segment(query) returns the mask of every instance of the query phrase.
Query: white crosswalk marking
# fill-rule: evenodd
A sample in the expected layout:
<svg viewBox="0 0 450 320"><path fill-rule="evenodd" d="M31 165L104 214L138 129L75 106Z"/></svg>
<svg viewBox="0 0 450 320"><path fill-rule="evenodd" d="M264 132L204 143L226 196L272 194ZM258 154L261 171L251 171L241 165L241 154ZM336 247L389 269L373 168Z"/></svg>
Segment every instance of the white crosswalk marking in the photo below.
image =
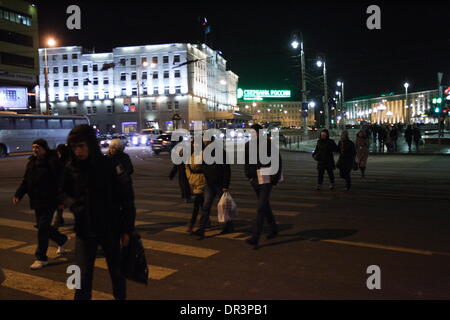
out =
<svg viewBox="0 0 450 320"><path fill-rule="evenodd" d="M177 272L179 270L158 266L152 265L148 265L149 273L149 279L154 280L161 280ZM95 267L107 270L108 269L107 265L106 260L105 258L97 258L95 262Z"/></svg>
<svg viewBox="0 0 450 320"><path fill-rule="evenodd" d="M19 272L3 268L2 270L5 275L5 280L0 286L24 292L52 300L74 300L74 291L67 288L66 282L61 282L38 276ZM92 293L93 300L109 300L113 299L112 295L101 291L93 290Z"/></svg>

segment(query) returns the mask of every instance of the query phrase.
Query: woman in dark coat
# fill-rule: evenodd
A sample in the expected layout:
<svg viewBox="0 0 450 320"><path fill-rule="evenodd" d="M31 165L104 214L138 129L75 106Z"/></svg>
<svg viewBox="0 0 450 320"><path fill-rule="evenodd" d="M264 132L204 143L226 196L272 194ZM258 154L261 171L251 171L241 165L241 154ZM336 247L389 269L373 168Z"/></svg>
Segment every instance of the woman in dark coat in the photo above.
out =
<svg viewBox="0 0 450 320"><path fill-rule="evenodd" d="M335 179L333 170L335 169L335 164L333 154L333 152L337 152L337 146L334 140L330 139L328 130L326 128L320 132L319 141L318 139L316 147L313 153L313 158L317 161L318 177L318 181L317 190L320 190L323 183L324 176L324 172L327 171L330 182L330 189L334 189L334 185Z"/></svg>
<svg viewBox="0 0 450 320"><path fill-rule="evenodd" d="M347 131L343 131L341 135L341 140L339 141L338 148L340 154L337 165L340 171L340 177L346 181L346 191L349 191L351 186L351 172L355 164L355 160L356 152L355 144L349 139Z"/></svg>

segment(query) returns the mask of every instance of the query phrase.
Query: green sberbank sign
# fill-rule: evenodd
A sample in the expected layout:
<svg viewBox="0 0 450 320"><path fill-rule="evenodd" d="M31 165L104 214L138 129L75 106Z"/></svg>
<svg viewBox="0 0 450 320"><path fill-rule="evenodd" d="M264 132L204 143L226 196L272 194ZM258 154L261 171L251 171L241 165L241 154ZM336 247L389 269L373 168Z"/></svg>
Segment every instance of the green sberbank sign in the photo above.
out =
<svg viewBox="0 0 450 320"><path fill-rule="evenodd" d="M265 98L290 98L291 96L291 91L289 90L284 90L272 89L268 90L264 89L244 89L238 88L237 93L237 98L241 100L257 100L261 101Z"/></svg>

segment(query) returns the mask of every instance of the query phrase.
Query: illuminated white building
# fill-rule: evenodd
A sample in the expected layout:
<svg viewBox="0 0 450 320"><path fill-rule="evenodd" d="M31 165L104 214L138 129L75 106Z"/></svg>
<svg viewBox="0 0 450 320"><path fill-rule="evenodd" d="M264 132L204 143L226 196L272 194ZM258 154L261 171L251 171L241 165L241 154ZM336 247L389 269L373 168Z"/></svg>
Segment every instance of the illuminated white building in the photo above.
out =
<svg viewBox="0 0 450 320"><path fill-rule="evenodd" d="M175 126L187 128L195 120L208 121L233 119L233 112L237 104L236 92L238 76L232 72L226 70L226 60L221 56L221 52L213 50L205 45L197 45L177 43L169 44L122 47L114 48L112 53L88 53L81 47L63 47L47 49L49 69L49 99L53 114L77 114L88 115L92 123L103 132L113 131L126 133L137 131L140 122L142 127L158 127L165 130L172 130ZM40 109L45 110L44 69L44 49L39 49L40 63ZM179 115L181 119L175 124L172 120L175 115Z"/></svg>
<svg viewBox="0 0 450 320"><path fill-rule="evenodd" d="M437 118L427 116L426 112L432 107L431 102L432 98L438 96L437 90L423 91L399 94L375 95L351 99L347 100L344 104L346 119L346 124L358 124L362 122L376 123L380 124L387 123L437 123Z"/></svg>

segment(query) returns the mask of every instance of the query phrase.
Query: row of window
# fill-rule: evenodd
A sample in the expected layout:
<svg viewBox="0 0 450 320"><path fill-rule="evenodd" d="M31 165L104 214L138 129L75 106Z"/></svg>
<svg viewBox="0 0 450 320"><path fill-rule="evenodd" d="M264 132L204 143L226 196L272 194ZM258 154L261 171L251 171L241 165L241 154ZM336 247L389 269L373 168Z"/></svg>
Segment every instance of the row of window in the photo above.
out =
<svg viewBox="0 0 450 320"><path fill-rule="evenodd" d="M163 78L169 78L170 76L170 71L166 69L163 73ZM180 70L174 70L174 78L180 78L181 74ZM153 73L152 71L152 78L154 79L158 79L159 77L159 73L158 71L154 71ZM127 73L122 72L121 75L120 80L122 81L126 81L126 77ZM132 71L131 76L131 80L136 80L137 78L137 73ZM62 71L64 73L68 73L69 71L69 67L67 66L63 66ZM58 74L60 69L58 68L60 67L53 67L53 74ZM147 80L147 72L142 72L141 76L143 80ZM73 74L78 72L78 66L74 66L73 65L72 70ZM83 65L83 72L87 72L87 65ZM98 71L98 65L94 65L94 70L92 71Z"/></svg>
<svg viewBox="0 0 450 320"><path fill-rule="evenodd" d="M82 119L44 119L34 118L36 119L26 118L2 117L0 119L0 129L6 130L23 129L72 129L75 125L86 123L86 121Z"/></svg>
<svg viewBox="0 0 450 320"><path fill-rule="evenodd" d="M151 103L146 103L145 108L146 111L155 111L158 109L158 105L155 101ZM179 104L178 100L173 102L167 102L167 109L172 111L172 107L174 110L179 110ZM97 114L97 107L95 106L89 106L87 107L86 108L86 114L89 115ZM105 108L108 114L115 113L115 106L113 105L109 105ZM77 107L68 107L67 109L68 113L74 115L78 114L77 111ZM134 110L136 110L136 105L132 104Z"/></svg>
<svg viewBox="0 0 450 320"><path fill-rule="evenodd" d="M123 58L120 59L119 62L122 66L126 66L127 64L128 59L129 61L129 65L133 66L137 64L137 57L133 57L129 59ZM180 61L180 55L174 55L173 58L173 64L181 62ZM156 64L158 64L158 58L159 57L155 56L151 58L151 63L155 65ZM163 57L162 61L164 65L169 63L169 56L163 56ZM141 65L143 65L148 62L146 57L141 57Z"/></svg>
<svg viewBox="0 0 450 320"><path fill-rule="evenodd" d="M12 54L10 53L0 52L0 64L2 64L14 66L27 68L34 69L34 58L20 55Z"/></svg>
<svg viewBox="0 0 450 320"><path fill-rule="evenodd" d="M27 26L31 26L32 24L32 17L28 15L16 12L6 8L0 7L0 19L4 20L23 25Z"/></svg>
<svg viewBox="0 0 450 320"><path fill-rule="evenodd" d="M160 94L159 89L159 87L154 87L153 90L153 95L158 95ZM169 93L170 95L170 87L165 85L164 90L164 94L168 95ZM148 88L144 87L140 93L140 94L144 95L148 95ZM181 86L175 86L175 93L177 94L181 94ZM127 96L127 90L126 88L122 88L121 92L121 96ZM95 92L93 98L93 99L97 100L101 98L100 97L99 92ZM132 90L131 95L136 96L137 96L137 88L132 88ZM104 96L107 100L109 97L109 93L108 91L104 91ZM54 101L59 101L60 97L58 93L56 93L55 96ZM67 101L69 98L69 94L65 92L64 96L64 100ZM77 92L73 95L78 98L79 96L78 92Z"/></svg>
<svg viewBox="0 0 450 320"><path fill-rule="evenodd" d="M51 55L52 61L57 61L59 56L60 55ZM71 55L71 58L75 60L78 59L78 54L75 53ZM62 56L62 60L68 60L69 55L67 54L63 54ZM45 56L46 55L42 56L42 59L45 63Z"/></svg>
<svg viewBox="0 0 450 320"><path fill-rule="evenodd" d="M134 57L129 59L123 58L121 58L119 62L122 66L126 66L128 60L130 66L135 66L137 63L137 59L138 58ZM62 60L68 60L69 56L68 54L63 54L61 55L51 55L52 62L53 61L57 61L59 56L61 56ZM180 61L180 55L174 55L173 58L173 64L181 62ZM168 64L169 62L169 56L163 56L162 60L163 64ZM158 64L158 57L152 57L151 62L154 65ZM146 57L142 57L141 60L141 65L143 65L148 62ZM78 54L75 53L70 56L74 60L78 59ZM93 67L93 71L98 71L98 64L94 64ZM89 65L83 65L83 71L87 72L88 66ZM45 56L43 56L41 60L45 61Z"/></svg>
<svg viewBox="0 0 450 320"><path fill-rule="evenodd" d="M7 30L0 29L0 41L5 42L16 44L33 48L33 38L30 36L25 35L20 33L14 32Z"/></svg>

